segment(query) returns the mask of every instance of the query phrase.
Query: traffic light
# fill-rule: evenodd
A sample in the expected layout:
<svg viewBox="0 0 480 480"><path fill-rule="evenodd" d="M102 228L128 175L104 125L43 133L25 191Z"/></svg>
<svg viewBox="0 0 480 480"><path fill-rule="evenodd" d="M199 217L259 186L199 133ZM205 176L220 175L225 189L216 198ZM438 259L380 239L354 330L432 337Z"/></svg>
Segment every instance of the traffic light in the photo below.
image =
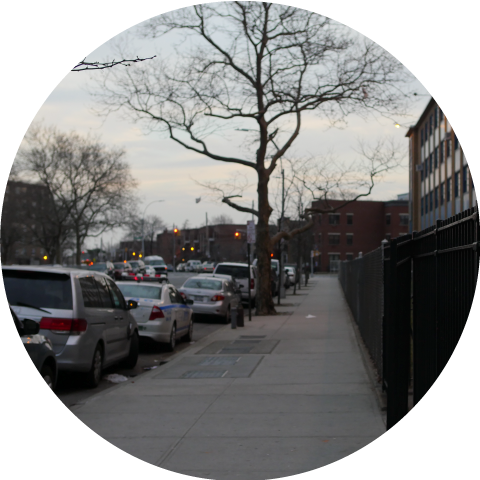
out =
<svg viewBox="0 0 480 480"><path fill-rule="evenodd" d="M235 233L235 239L241 239L241 233L237 231Z"/></svg>
<svg viewBox="0 0 480 480"><path fill-rule="evenodd" d="M275 257L274 256L273 252L272 254L271 252L271 258Z"/></svg>
<svg viewBox="0 0 480 480"><path fill-rule="evenodd" d="M173 231L175 236L179 236L180 234L179 230L176 228L175 227Z"/></svg>
<svg viewBox="0 0 480 480"><path fill-rule="evenodd" d="M194 247L191 247L191 251L194 251Z"/></svg>

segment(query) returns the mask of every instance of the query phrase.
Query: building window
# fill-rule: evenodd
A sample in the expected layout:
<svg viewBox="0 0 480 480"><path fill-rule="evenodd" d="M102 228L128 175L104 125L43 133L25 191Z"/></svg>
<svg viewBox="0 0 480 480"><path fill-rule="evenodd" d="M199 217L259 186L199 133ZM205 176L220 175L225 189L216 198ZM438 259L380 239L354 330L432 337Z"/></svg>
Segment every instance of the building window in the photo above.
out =
<svg viewBox="0 0 480 480"><path fill-rule="evenodd" d="M438 107L436 107L434 111L434 128L437 128L438 124Z"/></svg>
<svg viewBox="0 0 480 480"><path fill-rule="evenodd" d="M444 147L443 140L440 142L439 153L440 164L443 164L444 162Z"/></svg>
<svg viewBox="0 0 480 480"><path fill-rule="evenodd" d="M387 214L386 217L386 225L390 225L391 223L391 214Z"/></svg>
<svg viewBox="0 0 480 480"><path fill-rule="evenodd" d="M353 234L346 234L346 244L349 245L353 245Z"/></svg>
<svg viewBox="0 0 480 480"><path fill-rule="evenodd" d="M322 233L318 233L318 243L321 244L322 244Z"/></svg>
<svg viewBox="0 0 480 480"><path fill-rule="evenodd" d="M340 214L329 214L329 224L332 225L339 225L340 223Z"/></svg>
<svg viewBox="0 0 480 480"><path fill-rule="evenodd" d="M440 187L439 185L440 197L440 205L444 205L445 187L444 183L441 183Z"/></svg>
<svg viewBox="0 0 480 480"><path fill-rule="evenodd" d="M346 253L346 260L348 261L352 261L353 259L353 253Z"/></svg>
<svg viewBox="0 0 480 480"><path fill-rule="evenodd" d="M322 220L322 214L319 214L318 217L318 224L321 224Z"/></svg>
<svg viewBox="0 0 480 480"><path fill-rule="evenodd" d="M459 144L458 139L456 135L454 135L454 149L457 150L458 150L458 148Z"/></svg>
<svg viewBox="0 0 480 480"><path fill-rule="evenodd" d="M423 148L424 140L424 129L421 129L421 145Z"/></svg>
<svg viewBox="0 0 480 480"><path fill-rule="evenodd" d="M435 207L436 208L438 208L438 187L435 187L434 193Z"/></svg>
<svg viewBox="0 0 480 480"><path fill-rule="evenodd" d="M422 196L421 201L421 216L425 215L424 214L424 199Z"/></svg>
<svg viewBox="0 0 480 480"><path fill-rule="evenodd" d="M431 153L429 157L429 161L430 165L429 171L430 175L433 171L433 153Z"/></svg>
<svg viewBox="0 0 480 480"><path fill-rule="evenodd" d="M430 116L430 135L434 134L433 133L433 112Z"/></svg>
<svg viewBox="0 0 480 480"><path fill-rule="evenodd" d="M330 245L339 245L340 243L340 234L328 234L329 244Z"/></svg>
<svg viewBox="0 0 480 480"><path fill-rule="evenodd" d="M459 195L459 176L460 172L456 172L454 178L454 195L456 199Z"/></svg>
<svg viewBox="0 0 480 480"><path fill-rule="evenodd" d="M468 173L467 168L465 165L463 168L463 193L467 193L468 189Z"/></svg>
<svg viewBox="0 0 480 480"><path fill-rule="evenodd" d="M438 168L438 147L436 147L434 151L434 163L435 169Z"/></svg>
<svg viewBox="0 0 480 480"><path fill-rule="evenodd" d="M448 178L446 182L446 199L448 203L451 199L451 178Z"/></svg>
<svg viewBox="0 0 480 480"><path fill-rule="evenodd" d="M450 138L447 138L446 141L446 148L447 152L446 155L448 159L451 155L451 142Z"/></svg>
<svg viewBox="0 0 480 480"><path fill-rule="evenodd" d="M428 139L428 122L426 122L425 125L425 143L427 143Z"/></svg>
<svg viewBox="0 0 480 480"><path fill-rule="evenodd" d="M400 218L400 225L404 226L409 224L409 215L407 214L399 214Z"/></svg>
<svg viewBox="0 0 480 480"><path fill-rule="evenodd" d="M421 182L425 181L424 180L424 173L425 165L423 164L421 164L421 168L422 167L420 171L421 173Z"/></svg>
<svg viewBox="0 0 480 480"><path fill-rule="evenodd" d="M353 214L348 213L347 216L347 225L353 225Z"/></svg>
<svg viewBox="0 0 480 480"><path fill-rule="evenodd" d="M430 191L429 196L429 211L432 212L433 210L433 193L434 192Z"/></svg>
<svg viewBox="0 0 480 480"><path fill-rule="evenodd" d="M443 114L443 112L440 108L439 110L439 123L441 123L442 122L444 117Z"/></svg>

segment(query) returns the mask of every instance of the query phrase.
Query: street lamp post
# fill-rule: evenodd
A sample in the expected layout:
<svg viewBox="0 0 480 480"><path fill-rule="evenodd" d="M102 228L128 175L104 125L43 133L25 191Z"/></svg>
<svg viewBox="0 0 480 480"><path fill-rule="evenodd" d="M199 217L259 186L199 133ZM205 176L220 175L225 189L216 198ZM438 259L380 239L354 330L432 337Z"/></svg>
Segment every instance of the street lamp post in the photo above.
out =
<svg viewBox="0 0 480 480"><path fill-rule="evenodd" d="M142 221L142 254L145 258L144 236L144 226L145 214L148 207L154 203L161 202L165 201L163 200L156 200L151 202L145 207L143 214Z"/></svg>

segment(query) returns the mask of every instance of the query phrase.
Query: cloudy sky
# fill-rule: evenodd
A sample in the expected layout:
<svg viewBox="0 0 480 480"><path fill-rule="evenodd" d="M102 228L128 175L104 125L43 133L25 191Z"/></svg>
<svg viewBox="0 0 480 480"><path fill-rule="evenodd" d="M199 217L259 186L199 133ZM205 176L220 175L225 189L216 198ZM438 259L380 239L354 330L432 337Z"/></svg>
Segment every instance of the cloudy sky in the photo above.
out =
<svg viewBox="0 0 480 480"><path fill-rule="evenodd" d="M56 126L63 131L75 130L80 133L99 135L105 144L125 147L132 174L139 182L140 212L153 200L163 200L148 207L147 214L155 214L161 217L170 228L174 224L180 227L187 219L192 227L204 223L206 212L211 220L216 215L227 214L237 223L245 223L251 215L238 212L206 196L206 190L195 182L219 181L243 173L253 186L245 192L244 199L250 206L255 197L255 176L252 170L241 166L221 163L187 150L159 133L146 134L141 124L135 124L119 115L111 114L107 117L100 117L93 111L97 105L91 94L103 72L69 72L50 94L36 114L34 121ZM407 152L406 128L395 128L393 120L377 117L366 120L353 115L348 118L348 123L343 129L331 128L325 119L312 113L306 115L302 123L302 130L291 151L300 156L320 156L330 152L338 158L353 161L358 155L353 151L359 139L372 144L381 137L390 136ZM132 37L131 30L122 32L93 51L85 51L83 55L89 60L105 61L119 56L113 47L128 38L129 50L142 57L160 54L174 62L176 57L172 45L176 38L168 35L158 40L141 41ZM406 160L403 167L386 176L374 190L370 198L376 200L389 200L408 191ZM399 118L398 122L404 125L414 124L429 99L428 93L418 80L413 86L419 94L408 118ZM242 131L234 133L227 139L236 149L245 135ZM104 235L104 242L116 241L121 237L118 231ZM213 138L213 144L221 146L222 138ZM94 246L99 240L89 240L88 246ZM201 203L194 203L197 197L202 197ZM129 69L137 68L134 63Z"/></svg>

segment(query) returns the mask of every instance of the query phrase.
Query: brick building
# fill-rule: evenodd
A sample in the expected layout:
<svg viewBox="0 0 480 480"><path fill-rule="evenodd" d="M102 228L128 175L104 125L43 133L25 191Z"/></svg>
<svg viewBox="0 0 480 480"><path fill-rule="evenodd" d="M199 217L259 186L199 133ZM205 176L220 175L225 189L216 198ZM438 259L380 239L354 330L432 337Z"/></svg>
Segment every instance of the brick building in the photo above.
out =
<svg viewBox="0 0 480 480"><path fill-rule="evenodd" d="M379 247L384 239L390 239L408 233L409 216L407 200L394 200L385 202L377 201L359 201L353 202L334 213L326 213L315 216L314 225L311 230L313 237L313 250L320 254L314 258L314 271L333 272L338 270L338 262L357 258L360 252L367 253ZM343 203L340 201L330 201L330 206L335 207ZM321 202L313 202L312 207L321 208Z"/></svg>
<svg viewBox="0 0 480 480"><path fill-rule="evenodd" d="M420 231L435 223L437 219L445 219L472 207L476 204L476 197L470 172L465 156L456 136L449 122L433 98L432 98L415 126L410 127L406 135L409 139L409 178L411 222L411 231Z"/></svg>

